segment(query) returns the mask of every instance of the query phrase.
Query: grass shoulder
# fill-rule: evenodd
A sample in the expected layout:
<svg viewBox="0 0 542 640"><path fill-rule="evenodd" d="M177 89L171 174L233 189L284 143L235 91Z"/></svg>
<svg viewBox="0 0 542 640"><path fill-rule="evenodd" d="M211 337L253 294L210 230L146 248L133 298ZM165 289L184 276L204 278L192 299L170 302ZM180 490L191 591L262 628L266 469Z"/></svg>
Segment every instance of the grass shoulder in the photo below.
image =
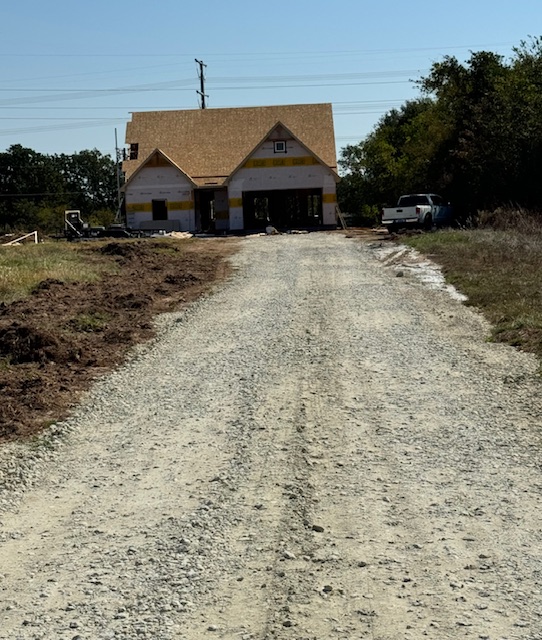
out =
<svg viewBox="0 0 542 640"><path fill-rule="evenodd" d="M422 235L401 238L402 242L417 249L441 265L446 279L469 298L466 304L479 308L492 325L491 340L507 343L533 353L542 358L542 230L526 232L511 229L505 230L478 229L474 230L444 230Z"/></svg>
<svg viewBox="0 0 542 640"><path fill-rule="evenodd" d="M105 258L98 252L89 250L89 247L82 244L50 241L37 244L29 244L0 247L0 302L8 303L28 296L40 283L51 280L66 282L93 282L97 280L105 273L113 273L116 269L115 263L109 259Z"/></svg>

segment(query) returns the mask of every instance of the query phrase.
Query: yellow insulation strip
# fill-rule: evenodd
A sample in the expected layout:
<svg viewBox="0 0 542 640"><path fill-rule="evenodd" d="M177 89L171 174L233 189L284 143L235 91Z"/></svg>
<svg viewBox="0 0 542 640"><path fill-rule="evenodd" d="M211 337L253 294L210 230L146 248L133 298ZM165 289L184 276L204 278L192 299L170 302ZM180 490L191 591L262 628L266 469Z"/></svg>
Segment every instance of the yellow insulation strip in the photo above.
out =
<svg viewBox="0 0 542 640"><path fill-rule="evenodd" d="M143 203L131 203L126 205L126 209L127 213L148 213L152 212L152 203L148 202ZM168 202L167 207L168 211L181 211L190 210L194 208L194 201L183 201L181 202Z"/></svg>
<svg viewBox="0 0 542 640"><path fill-rule="evenodd" d="M248 160L243 166L248 169L255 168L291 167L302 166L311 166L320 164L313 156L307 156L305 157L292 157L270 158L256 158Z"/></svg>

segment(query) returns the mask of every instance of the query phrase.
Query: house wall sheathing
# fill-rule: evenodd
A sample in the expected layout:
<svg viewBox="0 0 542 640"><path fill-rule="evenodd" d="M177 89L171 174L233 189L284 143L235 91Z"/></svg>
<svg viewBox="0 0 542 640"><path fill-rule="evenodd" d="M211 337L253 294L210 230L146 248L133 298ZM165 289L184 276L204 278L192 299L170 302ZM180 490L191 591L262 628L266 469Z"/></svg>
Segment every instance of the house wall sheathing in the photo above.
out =
<svg viewBox="0 0 542 640"><path fill-rule="evenodd" d="M274 140L269 139L257 148L254 152L234 174L229 182L230 230L240 230L244 228L243 209L243 192L308 189L322 189L322 221L324 226L332 226L336 224L336 181L334 173L307 151L305 147L293 139L286 140L286 153L274 153Z"/></svg>
<svg viewBox="0 0 542 640"><path fill-rule="evenodd" d="M229 180L227 191L217 188L215 201L216 231L239 231L245 228L243 212L243 192L280 191L307 189L320 189L322 193L322 222L324 226L336 225L336 176L330 169L321 163L293 138L286 141L286 153L274 153L274 141L271 137L251 154ZM152 200L167 200L168 220L177 222L180 231L197 231L197 226L194 199L194 186L183 173L173 166L144 166L131 180L126 190L127 225L135 229L152 221Z"/></svg>
<svg viewBox="0 0 542 640"><path fill-rule="evenodd" d="M168 221L177 221L179 231L193 231L195 227L195 216L193 192L193 186L187 178L173 166L166 166L156 167L148 166L142 168L140 172L134 176L126 190L126 206L128 227L139 230L141 223L148 223L152 221L152 200L167 200Z"/></svg>

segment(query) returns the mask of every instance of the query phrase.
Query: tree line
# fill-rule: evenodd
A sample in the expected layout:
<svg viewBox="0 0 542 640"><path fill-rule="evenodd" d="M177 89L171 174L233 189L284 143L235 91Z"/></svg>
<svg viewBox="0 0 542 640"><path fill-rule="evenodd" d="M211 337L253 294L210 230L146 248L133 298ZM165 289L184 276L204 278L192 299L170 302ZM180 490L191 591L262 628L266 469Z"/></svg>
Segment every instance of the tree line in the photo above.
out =
<svg viewBox="0 0 542 640"><path fill-rule="evenodd" d="M0 153L0 231L39 229L46 233L57 233L63 229L63 213L65 209L80 209L84 219L94 224L108 225L114 220L117 207L117 169L115 161L97 150L85 150L72 154L46 155L17 144Z"/></svg>
<svg viewBox="0 0 542 640"><path fill-rule="evenodd" d="M510 60L491 52L476 52L463 64L451 55L433 64L428 75L416 81L420 91L420 96L385 114L370 134L357 145L349 145L342 149L339 163L344 175L338 189L341 208L345 212L362 214L369 221L383 204L393 205L401 193L436 192L453 203L460 216L475 221L479 212L506 206L520 207L532 210L541 209L542 198L542 38L532 38L513 50Z"/></svg>

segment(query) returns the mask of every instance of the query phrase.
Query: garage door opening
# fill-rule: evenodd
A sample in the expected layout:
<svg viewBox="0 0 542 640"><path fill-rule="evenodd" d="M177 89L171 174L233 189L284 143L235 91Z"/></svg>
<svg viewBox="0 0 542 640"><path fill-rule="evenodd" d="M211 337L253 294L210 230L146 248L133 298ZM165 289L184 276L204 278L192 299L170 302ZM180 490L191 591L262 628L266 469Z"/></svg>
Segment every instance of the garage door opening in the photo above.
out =
<svg viewBox="0 0 542 640"><path fill-rule="evenodd" d="M244 225L246 230L262 229L270 224L279 229L306 228L314 228L322 226L322 189L299 189L294 190L260 191L243 192L243 203Z"/></svg>

